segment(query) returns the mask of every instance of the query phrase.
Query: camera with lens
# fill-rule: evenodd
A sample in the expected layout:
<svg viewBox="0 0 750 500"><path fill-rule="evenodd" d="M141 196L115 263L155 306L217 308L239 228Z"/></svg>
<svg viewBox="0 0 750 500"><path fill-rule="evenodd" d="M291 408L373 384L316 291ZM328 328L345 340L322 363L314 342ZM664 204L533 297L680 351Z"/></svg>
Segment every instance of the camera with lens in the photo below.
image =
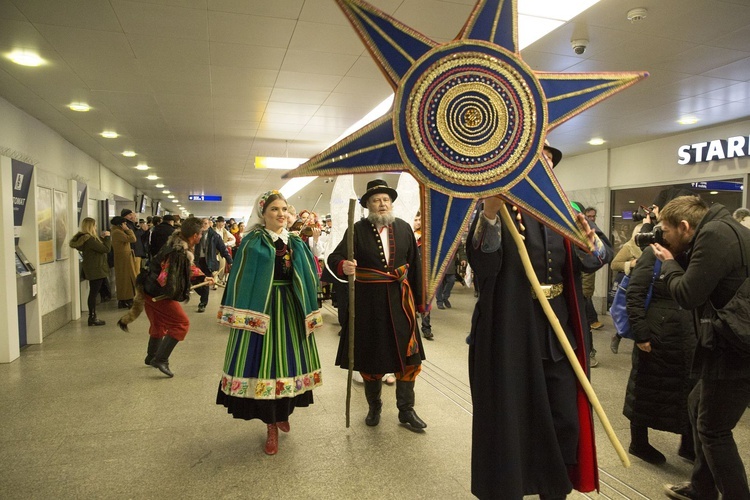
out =
<svg viewBox="0 0 750 500"><path fill-rule="evenodd" d="M634 240L635 244L641 248L645 248L651 244L660 243L658 244L664 245L663 232L661 227L655 227L653 231L644 233L640 233L635 235Z"/></svg>
<svg viewBox="0 0 750 500"><path fill-rule="evenodd" d="M632 219L636 222L639 222L643 220L647 217L650 216L652 222L655 223L657 218L656 214L654 211L656 205L652 205L648 207L645 207L641 205L637 211L633 213Z"/></svg>

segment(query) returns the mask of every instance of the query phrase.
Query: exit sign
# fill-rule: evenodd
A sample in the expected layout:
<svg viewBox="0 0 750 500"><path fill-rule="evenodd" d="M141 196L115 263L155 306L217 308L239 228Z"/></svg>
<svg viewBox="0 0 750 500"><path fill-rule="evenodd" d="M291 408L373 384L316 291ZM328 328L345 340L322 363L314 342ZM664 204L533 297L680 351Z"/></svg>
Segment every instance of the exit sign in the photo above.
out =
<svg viewBox="0 0 750 500"><path fill-rule="evenodd" d="M218 195L188 195L188 201L201 201L214 202L218 202L222 201L222 196Z"/></svg>

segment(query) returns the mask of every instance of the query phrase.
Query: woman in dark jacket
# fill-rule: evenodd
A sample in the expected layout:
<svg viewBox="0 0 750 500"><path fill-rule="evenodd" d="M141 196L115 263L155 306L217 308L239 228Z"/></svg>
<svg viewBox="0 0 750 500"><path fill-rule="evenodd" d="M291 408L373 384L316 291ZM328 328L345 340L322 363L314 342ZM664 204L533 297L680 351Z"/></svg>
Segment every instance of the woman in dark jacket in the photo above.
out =
<svg viewBox="0 0 750 500"><path fill-rule="evenodd" d="M629 453L649 463L660 464L666 462L666 457L648 442L648 428L681 434L682 438L678 455L690 461L695 457L692 434L688 417L687 398L695 382L689 378L691 362L696 343L696 339L691 312L680 308L672 298L665 283L657 275L653 285L653 293L649 308L645 309L645 301L652 281L656 259L652 248L648 247L643 252L632 271L627 293L627 310L636 346L632 354L632 367L627 387L623 413L631 422L631 441Z"/></svg>
<svg viewBox="0 0 750 500"><path fill-rule="evenodd" d="M87 217L82 220L80 231L69 241L69 246L80 251L83 257L82 266L84 276L89 282L88 308L89 312L88 326L103 326L105 322L97 319L95 310L96 304L96 297L109 274L109 268L107 260L107 256L111 248L110 231L103 231L100 238L97 234L95 219Z"/></svg>

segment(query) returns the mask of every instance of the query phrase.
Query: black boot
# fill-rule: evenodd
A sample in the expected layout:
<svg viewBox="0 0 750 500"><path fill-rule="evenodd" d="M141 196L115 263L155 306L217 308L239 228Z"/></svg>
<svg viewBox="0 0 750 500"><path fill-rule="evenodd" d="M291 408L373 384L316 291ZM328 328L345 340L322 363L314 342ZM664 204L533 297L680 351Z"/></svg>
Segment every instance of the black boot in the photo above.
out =
<svg viewBox="0 0 750 500"><path fill-rule="evenodd" d="M645 426L636 425L631 423L631 443L628 452L633 455L645 461L645 462L657 465L662 464L666 462L666 457L659 451L649 444L648 439L648 428Z"/></svg>
<svg viewBox="0 0 750 500"><path fill-rule="evenodd" d="M88 326L102 326L106 324L104 320L98 320L95 312L91 312L89 315L88 320Z"/></svg>
<svg viewBox="0 0 750 500"><path fill-rule="evenodd" d="M149 337L149 340L147 348L147 355L145 359L145 364L150 365L156 354L162 341L162 338Z"/></svg>
<svg viewBox="0 0 750 500"><path fill-rule="evenodd" d="M408 424L413 428L419 430L426 428L428 426L418 416L414 410L415 396L414 389L415 381L410 382L399 380L396 381L396 394L397 406L399 410L399 414L398 418L401 423Z"/></svg>
<svg viewBox="0 0 750 500"><path fill-rule="evenodd" d="M178 341L172 337L166 335L162 340L154 357L151 361L150 365L159 369L164 374L171 378L174 376L173 372L170 370L168 360L174 348L178 343Z"/></svg>
<svg viewBox="0 0 750 500"><path fill-rule="evenodd" d="M366 426L376 426L379 424L382 407L381 392L382 384L382 380L372 381L365 380L364 383L366 398L369 406L369 410L365 420Z"/></svg>

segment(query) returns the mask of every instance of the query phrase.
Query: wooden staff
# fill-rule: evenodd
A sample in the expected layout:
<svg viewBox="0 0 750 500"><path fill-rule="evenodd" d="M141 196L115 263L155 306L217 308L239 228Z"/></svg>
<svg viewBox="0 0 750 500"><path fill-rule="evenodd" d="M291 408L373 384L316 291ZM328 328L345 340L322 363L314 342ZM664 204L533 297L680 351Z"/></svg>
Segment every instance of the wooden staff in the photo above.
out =
<svg viewBox="0 0 750 500"><path fill-rule="evenodd" d="M349 315L348 320L348 374L347 385L346 408L346 427L350 428L350 411L351 391L354 363L354 341L355 319L355 274L350 274L348 278ZM347 260L354 261L354 217L357 199L349 199L347 245Z"/></svg>
<svg viewBox="0 0 750 500"><path fill-rule="evenodd" d="M618 439L601 405L566 336L559 320L552 309L542 289L533 267L526 248L520 235L507 209L506 203L501 203L500 214L504 224L508 227L510 233L518 249L528 279L550 323L582 387L601 422L608 437L624 466L629 468L630 464L628 456Z"/></svg>
<svg viewBox="0 0 750 500"><path fill-rule="evenodd" d="M202 283L191 286L190 291L194 290L201 287L205 286L209 284L210 283L206 281L202 282ZM164 295L159 295L161 296L153 297L151 300L154 302L156 302L169 298L168 296ZM218 285L217 283L217 286L225 286L223 285Z"/></svg>

